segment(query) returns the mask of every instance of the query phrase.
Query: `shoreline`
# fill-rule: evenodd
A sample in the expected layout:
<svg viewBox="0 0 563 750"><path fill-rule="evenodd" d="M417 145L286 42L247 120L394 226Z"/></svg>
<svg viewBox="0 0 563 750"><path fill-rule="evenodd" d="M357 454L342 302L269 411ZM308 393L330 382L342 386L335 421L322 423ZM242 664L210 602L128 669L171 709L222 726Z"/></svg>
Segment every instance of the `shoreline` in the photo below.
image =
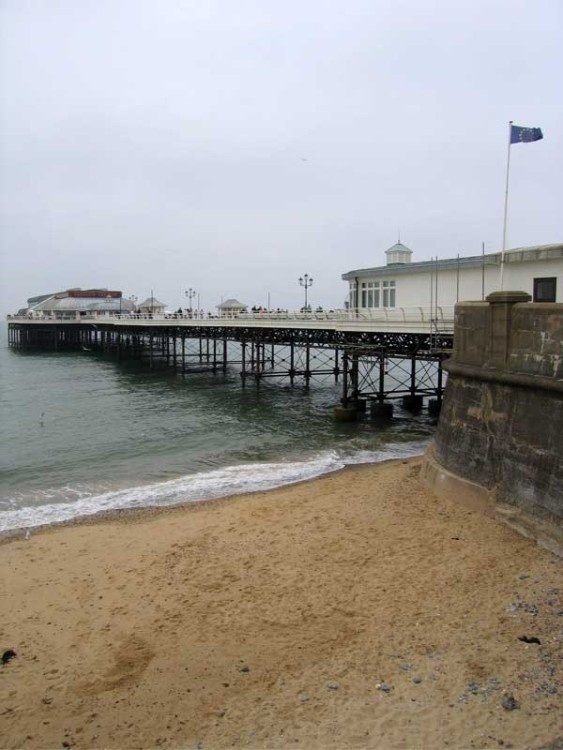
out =
<svg viewBox="0 0 563 750"><path fill-rule="evenodd" d="M22 526L12 529L0 530L0 545L13 539L18 539L26 535L27 530L32 534L37 534L61 527L108 522L114 520L125 519L133 521L135 516L139 516L139 520L160 513L186 510L202 505L212 505L232 501L237 498L251 496L257 493L269 493L311 482L342 472L367 467L377 466L392 462L404 462L414 459L422 459L423 453L400 458L386 458L381 460L358 463L352 463L329 470L313 477L309 477L283 483L273 487L229 493L215 497L185 500L174 503L162 505L148 505L140 507L127 508L116 508L80 515L64 520L32 526Z"/></svg>
<svg viewBox="0 0 563 750"><path fill-rule="evenodd" d="M47 527L25 540L21 536L0 543L5 609L1 627L0 647L17 655L0 668L3 702L0 725L5 748L61 748L123 750L130 748L290 748L402 748L540 748L563 734L562 617L561 560L502 524L429 492L420 482L421 457L354 466L285 487L180 506L132 511Z"/></svg>

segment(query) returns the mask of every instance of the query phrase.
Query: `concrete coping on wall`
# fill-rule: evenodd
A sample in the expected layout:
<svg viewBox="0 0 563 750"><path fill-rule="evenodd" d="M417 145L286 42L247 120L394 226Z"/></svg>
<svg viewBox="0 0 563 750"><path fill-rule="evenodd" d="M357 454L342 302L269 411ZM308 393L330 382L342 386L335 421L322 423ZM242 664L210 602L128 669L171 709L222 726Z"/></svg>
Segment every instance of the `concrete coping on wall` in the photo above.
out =
<svg viewBox="0 0 563 750"><path fill-rule="evenodd" d="M490 304L513 304L530 302L532 298L528 293L521 291L497 291L490 294L486 297L486 301Z"/></svg>

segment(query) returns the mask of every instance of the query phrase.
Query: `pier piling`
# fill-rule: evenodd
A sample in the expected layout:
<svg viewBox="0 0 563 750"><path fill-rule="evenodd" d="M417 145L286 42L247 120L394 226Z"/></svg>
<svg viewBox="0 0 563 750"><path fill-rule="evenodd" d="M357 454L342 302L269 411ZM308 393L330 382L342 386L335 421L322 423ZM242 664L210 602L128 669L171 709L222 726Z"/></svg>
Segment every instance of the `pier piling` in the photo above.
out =
<svg viewBox="0 0 563 750"><path fill-rule="evenodd" d="M153 318L127 321L109 319L40 321L32 320L8 321L8 344L15 350L90 351L113 357L120 362L131 359L146 363L149 369L164 367L184 375L206 372L225 375L231 369L238 369L243 388L251 378L257 385L266 379L286 379L290 385L300 384L307 388L316 380L327 379L341 384L341 403L335 410L335 419L352 420L365 413L368 401L370 416L376 419L389 418L393 413L393 402L400 399L403 409L415 412L421 409L425 398L429 399L429 413L439 413L444 386L442 363L452 349L452 336L445 334L437 341L436 334L410 332L341 330L333 327L310 326L306 320L301 327L284 327L283 323L268 327L236 324L223 320L204 325L190 319L189 325L168 319L158 321Z"/></svg>

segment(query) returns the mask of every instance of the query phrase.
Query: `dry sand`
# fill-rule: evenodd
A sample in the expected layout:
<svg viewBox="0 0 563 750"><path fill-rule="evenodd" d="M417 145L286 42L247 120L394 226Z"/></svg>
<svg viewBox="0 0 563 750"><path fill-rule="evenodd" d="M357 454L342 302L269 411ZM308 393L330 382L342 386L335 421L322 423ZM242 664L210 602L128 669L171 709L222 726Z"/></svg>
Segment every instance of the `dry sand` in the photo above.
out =
<svg viewBox="0 0 563 750"><path fill-rule="evenodd" d="M0 668L2 695L0 745L11 748L239 748L519 748L562 747L563 728L561 559L495 521L433 495L419 483L420 459L351 469L307 483L219 502L49 529L0 544L3 592L0 648L18 655ZM519 641L522 636L538 638L541 644Z"/></svg>

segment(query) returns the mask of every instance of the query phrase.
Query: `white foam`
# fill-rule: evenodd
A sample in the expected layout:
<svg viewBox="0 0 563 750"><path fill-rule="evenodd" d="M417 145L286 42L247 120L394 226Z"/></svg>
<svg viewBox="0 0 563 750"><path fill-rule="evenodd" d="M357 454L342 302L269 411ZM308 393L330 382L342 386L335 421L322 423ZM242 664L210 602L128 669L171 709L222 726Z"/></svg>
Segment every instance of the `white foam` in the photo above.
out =
<svg viewBox="0 0 563 750"><path fill-rule="evenodd" d="M320 454L302 462L243 464L181 477L167 481L90 494L78 489L74 500L68 497L72 488L64 487L63 502L36 504L0 512L0 532L62 522L107 511L169 506L186 502L194 502L278 487L314 478L350 465L378 462L395 458L404 458L423 453L427 440L389 445L377 451L356 451L346 455L332 451ZM53 491L44 491L45 499L51 499L57 494Z"/></svg>

